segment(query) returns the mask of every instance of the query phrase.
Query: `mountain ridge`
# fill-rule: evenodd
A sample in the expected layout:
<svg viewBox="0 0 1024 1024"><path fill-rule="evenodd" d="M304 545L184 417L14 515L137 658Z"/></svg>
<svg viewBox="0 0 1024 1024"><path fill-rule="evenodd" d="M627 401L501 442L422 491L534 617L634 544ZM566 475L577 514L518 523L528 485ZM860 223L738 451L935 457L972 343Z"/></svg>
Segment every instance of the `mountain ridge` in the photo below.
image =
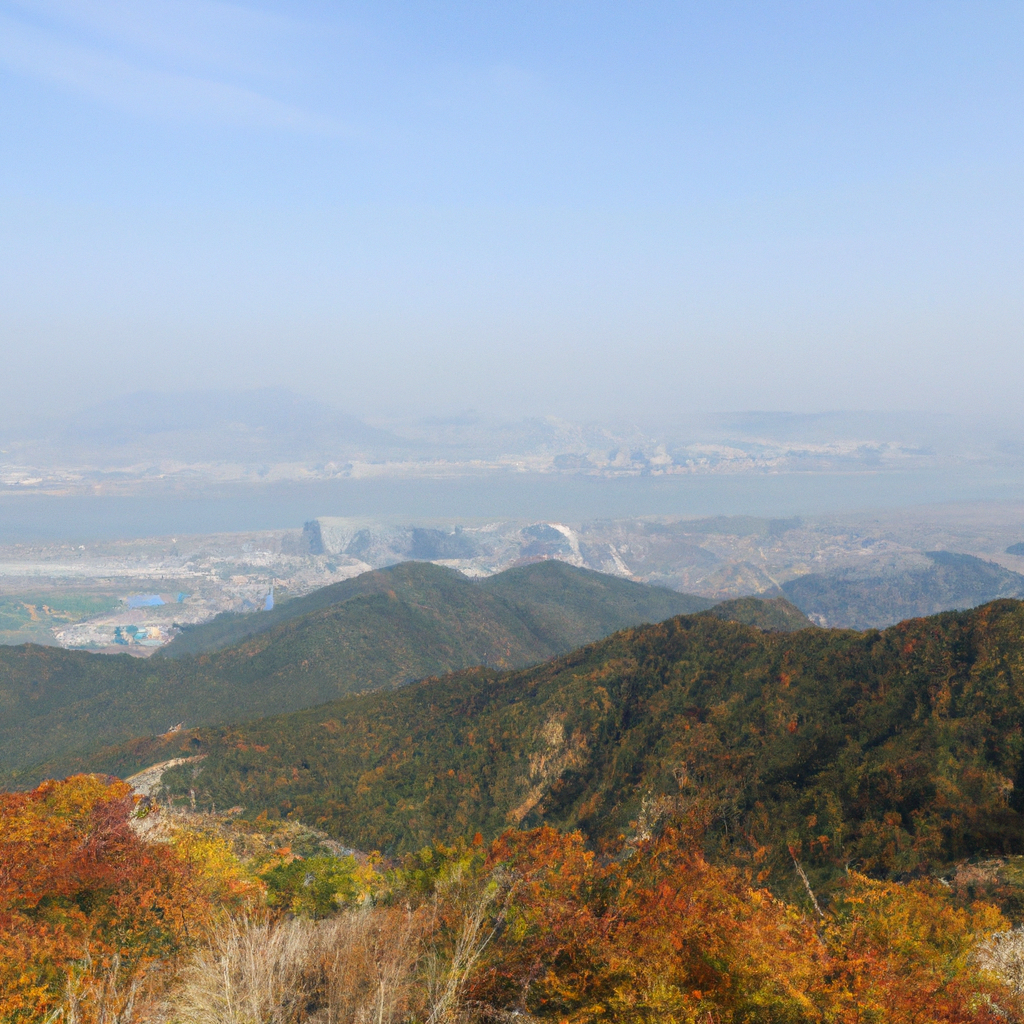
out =
<svg viewBox="0 0 1024 1024"><path fill-rule="evenodd" d="M161 733L181 721L191 725L243 720L313 706L352 692L387 687L480 664L506 668L536 663L628 625L707 607L712 602L551 561L528 566L477 583L448 568L427 563L403 563L289 602L277 610L227 621L232 628L264 623L270 627L221 649L178 658L134 659L127 655L99 655L30 646L0 648L0 767L11 772L71 751L120 742L145 733Z"/></svg>
<svg viewBox="0 0 1024 1024"><path fill-rule="evenodd" d="M537 591L554 587L563 603L567 600L575 602L577 615L592 613L592 608L582 609L575 590L589 582L588 593L600 604L614 604L616 599L635 608L641 616L646 614L664 618L670 615L706 609L714 605L712 600L648 584L642 584L552 560L514 568L468 583L487 595L499 597L522 611L538 599ZM428 562L409 561L367 572L278 605L269 612L254 614L223 613L210 622L188 627L154 657L173 658L210 653L264 632L299 616L322 611L355 598L386 593L393 588L396 574L408 577L411 573L461 575L456 570ZM601 616L609 624L604 631L611 632L626 624L614 610ZM528 576L527 588L515 588L510 581ZM550 615L552 602L549 595L544 602ZM582 643L597 636L591 635L577 641ZM566 585L571 576L574 586ZM413 566L431 566L419 570Z"/></svg>
<svg viewBox="0 0 1024 1024"><path fill-rule="evenodd" d="M848 568L800 576L781 585L782 594L821 625L837 625L857 629L879 628L904 619L934 614L941 611L963 609L1001 598L1024 598L1024 576L995 563L971 555L945 551L925 551L916 557L931 563L915 567L863 570Z"/></svg>
<svg viewBox="0 0 1024 1024"><path fill-rule="evenodd" d="M1005 599L973 610L911 620L882 631L822 630L770 633L703 613L627 630L525 670L502 672L477 668L395 689L353 696L288 715L143 741L76 766L124 772L135 763L205 753L201 766L173 769L164 777L169 793L183 800L192 792L200 806L243 806L245 814L306 820L355 848L397 852L480 832L487 838L510 826L582 829L593 841L639 829L682 808L701 809L709 823L707 854L755 866L782 889L794 885L792 857L799 857L814 885L829 885L851 864L870 874L901 877L940 872L968 856L1024 853L1024 745L1013 738L1024 733L1024 603Z"/></svg>

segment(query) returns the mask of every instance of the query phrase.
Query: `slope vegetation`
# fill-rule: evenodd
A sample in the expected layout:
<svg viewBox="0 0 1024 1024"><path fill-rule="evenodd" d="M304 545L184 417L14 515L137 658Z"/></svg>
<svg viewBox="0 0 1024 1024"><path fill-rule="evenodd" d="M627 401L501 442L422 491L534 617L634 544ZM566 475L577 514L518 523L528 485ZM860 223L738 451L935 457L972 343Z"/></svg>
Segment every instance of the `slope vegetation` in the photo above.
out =
<svg viewBox="0 0 1024 1024"><path fill-rule="evenodd" d="M917 569L891 568L885 571L847 569L801 576L784 584L782 589L787 598L821 624L859 629L880 628L910 617L929 615L945 610L970 608L998 598L1024 598L1024 576L974 556L942 551L924 552L925 564Z"/></svg>
<svg viewBox="0 0 1024 1024"><path fill-rule="evenodd" d="M722 601L711 608L705 614L720 619L739 622L772 632L791 632L809 627L813 624L802 611L784 597L766 598L745 597Z"/></svg>
<svg viewBox="0 0 1024 1024"><path fill-rule="evenodd" d="M526 659L567 650L629 625L654 621L711 607L711 600L637 583L552 560L510 569L475 583L452 569L423 562L408 562L363 574L279 605L270 612L242 615L227 612L206 623L187 628L157 656L177 658L217 651L263 633L270 633L284 623L371 596L391 596L406 603L441 614L440 609L453 610L442 625L445 630L458 626L469 606L479 606L497 620L521 620L507 627L522 636L523 652L512 659L512 664L524 664ZM495 649L509 645L507 636L496 642Z"/></svg>
<svg viewBox="0 0 1024 1024"><path fill-rule="evenodd" d="M975 853L1024 853L1024 603L1003 600L967 613L948 613L866 633L810 629L783 635L697 614L627 631L525 671L501 673L479 669L235 727L210 729L121 749L89 766L114 771L187 753L206 753L206 760L167 772L164 782L180 795L192 790L201 806L244 806L248 814L293 817L323 827L351 846L399 851L478 831L492 837L511 825L581 828L597 839L648 829L659 816L697 807L707 819L710 851L747 863L782 887L794 884L792 855L802 860L815 885L851 868L901 876L936 870Z"/></svg>
<svg viewBox="0 0 1024 1024"><path fill-rule="evenodd" d="M288 603L280 614L250 615L227 625L249 628L252 621L265 628L228 647L195 656L144 661L31 646L0 647L0 768L11 770L94 745L114 743L145 733L160 733L180 723L194 725L243 720L312 706L352 692L399 686L412 680L481 664L504 668L538 662L624 626L706 607L709 601L551 561L500 574L478 584L454 570L427 563L408 563L371 573Z"/></svg>

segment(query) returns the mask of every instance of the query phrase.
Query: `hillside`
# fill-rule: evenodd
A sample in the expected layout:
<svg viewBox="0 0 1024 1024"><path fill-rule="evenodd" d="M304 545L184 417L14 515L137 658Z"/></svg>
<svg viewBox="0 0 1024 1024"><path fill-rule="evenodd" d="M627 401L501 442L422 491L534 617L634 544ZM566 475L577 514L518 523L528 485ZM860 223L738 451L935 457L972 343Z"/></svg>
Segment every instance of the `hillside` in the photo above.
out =
<svg viewBox="0 0 1024 1024"><path fill-rule="evenodd" d="M121 749L85 766L121 771L188 752L207 754L201 765L168 771L164 781L179 796L192 789L200 806L243 806L247 815L291 816L320 826L350 846L399 851L480 831L487 838L512 825L581 828L597 840L632 831L682 807L703 808L710 852L756 865L779 888L794 884L790 847L818 885L852 866L870 873L904 875L946 869L953 861L979 853L1024 853L1024 603L1001 601L972 611L906 622L880 633L819 630L774 634L700 614L627 631L528 670L502 673L479 669L235 727L208 729Z"/></svg>
<svg viewBox="0 0 1024 1024"><path fill-rule="evenodd" d="M493 614L503 614L490 598L505 602L553 652L567 650L629 625L701 610L713 604L706 599L658 587L649 586L551 560L511 569L474 583L458 573L430 563L410 562L363 574L278 605L269 613L245 614L223 613L208 623L188 627L157 656L175 658L217 651L297 618L370 595L392 594L413 604L426 605L438 597L438 581L445 578L451 589L465 583L477 590L464 589L460 592L480 601L480 590L488 596L482 599ZM449 589L443 597L450 597L456 590Z"/></svg>
<svg viewBox="0 0 1024 1024"><path fill-rule="evenodd" d="M802 611L789 601L782 597L770 598L745 597L722 601L703 613L719 619L739 622L770 632L791 632L809 627L813 624Z"/></svg>
<svg viewBox="0 0 1024 1024"><path fill-rule="evenodd" d="M269 614L239 617L227 624L247 628L252 621L266 628L211 654L144 661L26 645L0 648L0 767L7 771L88 747L119 742L138 734L164 731L182 722L190 726L242 720L314 706L351 692L398 686L416 679L482 664L505 668L538 662L622 627L708 606L704 600L551 561L516 569L477 584L454 570L428 563L410 562L373 572L298 599Z"/></svg>
<svg viewBox="0 0 1024 1024"><path fill-rule="evenodd" d="M784 584L781 590L789 600L820 624L858 629L881 628L907 618L931 615L943 610L971 608L998 598L1024 598L1024 576L974 556L943 551L928 551L920 559L923 565L907 568L894 566L884 571L849 569L803 575Z"/></svg>

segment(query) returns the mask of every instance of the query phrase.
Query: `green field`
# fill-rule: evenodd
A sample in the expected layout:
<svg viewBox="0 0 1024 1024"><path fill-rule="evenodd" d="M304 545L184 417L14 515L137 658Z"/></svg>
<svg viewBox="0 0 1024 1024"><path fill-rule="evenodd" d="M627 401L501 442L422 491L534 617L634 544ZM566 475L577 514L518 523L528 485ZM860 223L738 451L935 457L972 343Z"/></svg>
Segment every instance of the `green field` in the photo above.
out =
<svg viewBox="0 0 1024 1024"><path fill-rule="evenodd" d="M119 606L119 599L108 595L40 593L0 597L0 643L5 645L26 643L55 644L52 629L90 618L110 611Z"/></svg>

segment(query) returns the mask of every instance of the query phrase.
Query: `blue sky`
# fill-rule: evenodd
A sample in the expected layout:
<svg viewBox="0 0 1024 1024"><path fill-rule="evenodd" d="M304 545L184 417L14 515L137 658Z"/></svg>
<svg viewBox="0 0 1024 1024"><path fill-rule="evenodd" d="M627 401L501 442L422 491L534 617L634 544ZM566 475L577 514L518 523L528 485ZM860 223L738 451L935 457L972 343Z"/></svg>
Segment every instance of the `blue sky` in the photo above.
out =
<svg viewBox="0 0 1024 1024"><path fill-rule="evenodd" d="M477 410L606 418L664 417L708 409L934 409L1015 414L1024 367L1022 263L1024 140L1024 3L949 3L212 3L193 0L0 0L0 402L9 412L61 410L136 389L284 385L369 417Z"/></svg>

